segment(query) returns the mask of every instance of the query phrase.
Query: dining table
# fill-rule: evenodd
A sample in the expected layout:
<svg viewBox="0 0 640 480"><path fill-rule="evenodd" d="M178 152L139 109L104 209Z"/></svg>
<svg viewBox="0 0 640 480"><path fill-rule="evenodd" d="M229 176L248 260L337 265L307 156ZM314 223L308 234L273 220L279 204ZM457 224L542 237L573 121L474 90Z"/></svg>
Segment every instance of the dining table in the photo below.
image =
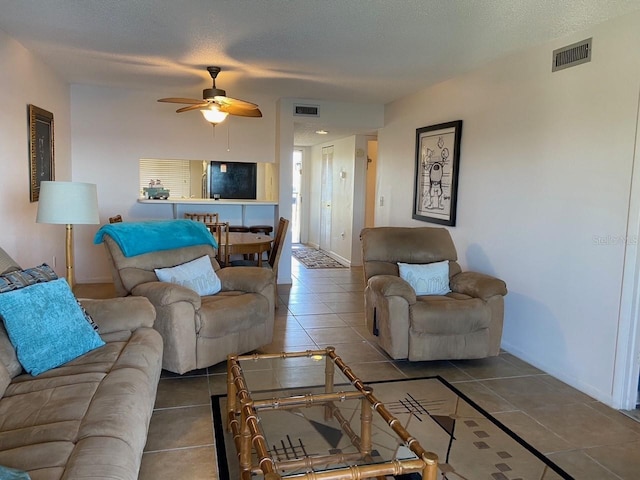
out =
<svg viewBox="0 0 640 480"><path fill-rule="evenodd" d="M262 267L262 254L271 250L274 238L265 234L242 232L230 232L228 235L228 242L224 243L225 236L221 245L221 250L224 250L224 259L234 254L251 255L257 255L257 265Z"/></svg>

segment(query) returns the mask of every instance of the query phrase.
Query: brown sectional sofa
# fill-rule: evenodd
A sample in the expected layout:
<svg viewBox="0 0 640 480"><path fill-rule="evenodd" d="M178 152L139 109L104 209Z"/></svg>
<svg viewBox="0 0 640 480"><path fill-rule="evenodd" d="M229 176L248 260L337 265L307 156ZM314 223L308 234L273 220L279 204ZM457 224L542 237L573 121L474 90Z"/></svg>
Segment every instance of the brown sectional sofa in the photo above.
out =
<svg viewBox="0 0 640 480"><path fill-rule="evenodd" d="M118 480L133 480L137 479L161 370L163 346L159 333L153 329L155 309L144 297L102 300L81 300L82 304L97 324L105 345L61 366L34 377L24 373L4 328L0 321L0 465L26 471L33 480L111 479ZM0 272L4 271L3 266L0 257Z"/></svg>

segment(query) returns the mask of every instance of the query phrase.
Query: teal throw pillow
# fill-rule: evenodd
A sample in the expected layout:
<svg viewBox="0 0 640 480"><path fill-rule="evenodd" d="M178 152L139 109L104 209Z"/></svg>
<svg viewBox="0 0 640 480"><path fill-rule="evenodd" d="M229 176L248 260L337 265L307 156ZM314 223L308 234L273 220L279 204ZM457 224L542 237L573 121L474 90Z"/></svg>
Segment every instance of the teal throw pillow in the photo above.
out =
<svg viewBox="0 0 640 480"><path fill-rule="evenodd" d="M13 270L0 274L0 293L16 290L22 288L38 283L47 282L58 279L57 274L45 262L43 264L35 267L22 270L18 269ZM91 325L94 330L98 331L98 326L82 305L78 302L79 305L87 322Z"/></svg>
<svg viewBox="0 0 640 480"><path fill-rule="evenodd" d="M99 335L86 320L65 279L58 279L44 283L39 283L0 295L0 313L10 340L16 351L18 359L25 370L34 376L70 361L105 344Z"/></svg>
<svg viewBox="0 0 640 480"><path fill-rule="evenodd" d="M28 473L8 467L0 466L0 480L32 480Z"/></svg>

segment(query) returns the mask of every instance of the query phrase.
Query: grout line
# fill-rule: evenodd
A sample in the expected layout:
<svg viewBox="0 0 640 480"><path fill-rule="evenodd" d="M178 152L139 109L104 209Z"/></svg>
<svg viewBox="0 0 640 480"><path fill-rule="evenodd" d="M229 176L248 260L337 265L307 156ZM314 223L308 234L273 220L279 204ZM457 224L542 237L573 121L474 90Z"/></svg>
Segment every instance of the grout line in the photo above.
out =
<svg viewBox="0 0 640 480"><path fill-rule="evenodd" d="M147 454L168 452L175 451L180 451L192 449L196 448L200 448L215 447L215 443L209 443L207 444L195 445L180 447L171 448L155 450L144 451L143 454Z"/></svg>

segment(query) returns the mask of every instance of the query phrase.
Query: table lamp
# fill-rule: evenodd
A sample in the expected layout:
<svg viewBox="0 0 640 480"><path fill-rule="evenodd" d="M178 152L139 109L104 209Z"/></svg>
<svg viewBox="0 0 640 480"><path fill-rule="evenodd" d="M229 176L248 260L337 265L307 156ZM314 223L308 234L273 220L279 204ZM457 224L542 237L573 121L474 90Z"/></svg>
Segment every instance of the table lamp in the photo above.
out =
<svg viewBox="0 0 640 480"><path fill-rule="evenodd" d="M66 279L72 289L74 285L73 260L73 224L100 224L97 200L97 189L95 184L76 182L42 181L40 185L40 194L36 222L50 224L66 224Z"/></svg>

